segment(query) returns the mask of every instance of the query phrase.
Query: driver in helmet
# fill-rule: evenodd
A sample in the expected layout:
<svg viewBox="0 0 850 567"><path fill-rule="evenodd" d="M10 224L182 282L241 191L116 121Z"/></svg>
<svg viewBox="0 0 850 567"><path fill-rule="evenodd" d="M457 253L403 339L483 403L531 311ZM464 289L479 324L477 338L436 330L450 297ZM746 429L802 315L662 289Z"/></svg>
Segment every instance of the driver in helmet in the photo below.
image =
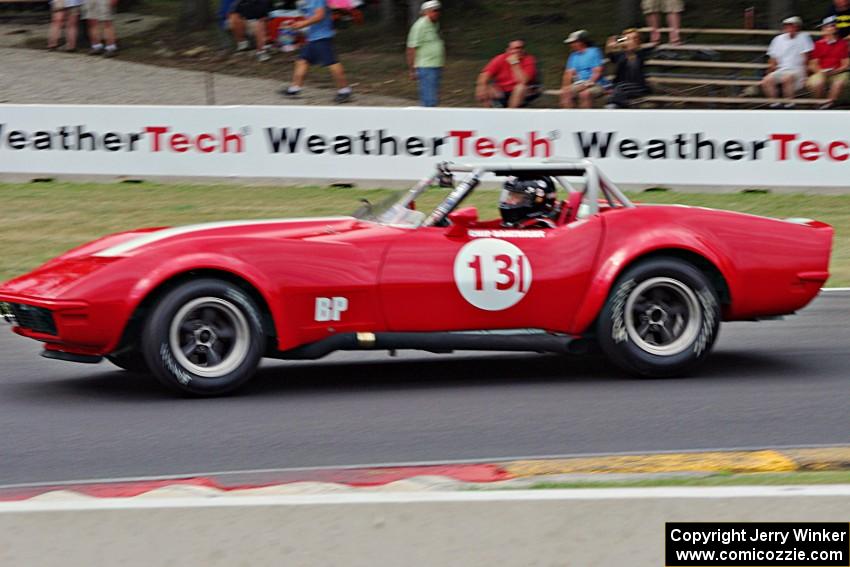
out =
<svg viewBox="0 0 850 567"><path fill-rule="evenodd" d="M556 186L550 177L525 178L511 177L504 183L499 205L503 228L510 228L529 229L554 228L556 224L555 220L557 216L556 197Z"/></svg>

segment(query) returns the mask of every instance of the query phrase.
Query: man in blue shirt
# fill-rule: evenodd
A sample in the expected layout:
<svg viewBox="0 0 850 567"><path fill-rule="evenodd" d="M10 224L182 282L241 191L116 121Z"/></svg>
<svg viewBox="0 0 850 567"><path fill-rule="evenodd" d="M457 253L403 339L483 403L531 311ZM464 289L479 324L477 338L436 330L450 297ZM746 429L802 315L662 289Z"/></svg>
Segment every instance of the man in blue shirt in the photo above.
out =
<svg viewBox="0 0 850 567"><path fill-rule="evenodd" d="M333 102L340 103L350 101L352 91L347 82L343 68L337 59L333 43L334 31L330 8L326 5L326 0L299 0L298 5L299 10L304 15L304 19L292 25L292 29L303 29L306 34L306 43L301 50L295 64L292 84L281 92L287 96L298 96L302 89L310 65L320 65L329 68L338 90Z"/></svg>
<svg viewBox="0 0 850 567"><path fill-rule="evenodd" d="M573 51L568 59L563 76L561 92L561 106L565 108L575 108L577 99L581 108L592 108L593 99L603 95L607 86L607 81L603 75L604 67L604 58L600 49L590 44L589 36L585 30L578 30L570 35L565 41Z"/></svg>

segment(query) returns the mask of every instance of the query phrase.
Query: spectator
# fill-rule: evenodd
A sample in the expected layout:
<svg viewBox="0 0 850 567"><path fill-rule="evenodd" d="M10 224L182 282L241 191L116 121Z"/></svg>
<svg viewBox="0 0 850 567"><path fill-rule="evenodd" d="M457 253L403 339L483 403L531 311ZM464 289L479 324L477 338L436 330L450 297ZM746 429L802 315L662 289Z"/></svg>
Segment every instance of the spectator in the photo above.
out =
<svg viewBox="0 0 850 567"><path fill-rule="evenodd" d="M606 51L610 60L614 64L616 69L613 90L609 107L620 108L629 108L634 100L650 93L644 70L645 62L653 48L641 49L641 35L635 28L624 30L620 38L610 37L606 45Z"/></svg>
<svg viewBox="0 0 850 567"><path fill-rule="evenodd" d="M65 26L65 51L70 52L76 51L76 46L80 12L80 6L84 0L51 0L51 21L48 40L48 50L57 50L62 33L63 23Z"/></svg>
<svg viewBox="0 0 850 567"><path fill-rule="evenodd" d="M807 74L807 62L808 54L815 48L808 34L799 32L803 22L798 16L792 16L782 21L784 33L774 37L769 46L767 54L769 58L768 67L768 72L761 82L762 88L768 97L777 98L777 84L781 84L783 97L787 99L793 98L796 92L803 87ZM773 102L770 108L778 108L782 105L778 102ZM794 103L787 102L785 108L794 108Z"/></svg>
<svg viewBox="0 0 850 567"><path fill-rule="evenodd" d="M837 33L840 38L847 38L850 33L850 0L833 0L833 4L830 12L828 15L836 17L836 21Z"/></svg>
<svg viewBox="0 0 850 567"><path fill-rule="evenodd" d="M292 25L293 29L306 29L306 43L302 48L296 61L291 85L283 91L284 95L294 97L299 95L310 66L317 64L329 68L338 89L334 102L339 103L347 102L351 99L352 91L346 79L343 67L337 58L333 43L334 32L331 14L325 0L304 0L303 4L298 4L306 19Z"/></svg>
<svg viewBox="0 0 850 567"><path fill-rule="evenodd" d="M676 45L680 44L680 34L681 14L684 10L684 4L683 0L641 0L641 7L651 31L650 42L657 43L661 41L660 22L660 15L663 11L666 15L668 27L670 28L669 37L670 43Z"/></svg>
<svg viewBox="0 0 850 567"><path fill-rule="evenodd" d="M490 60L478 77L476 87L476 99L485 106L492 107L513 108L524 107L541 95L542 88L538 80L538 75L536 59L525 51L525 42L519 38L509 42L506 51Z"/></svg>
<svg viewBox="0 0 850 567"><path fill-rule="evenodd" d="M569 56L563 76L561 92L561 105L565 108L573 108L577 98L582 108L591 108L593 104L593 98L604 95L607 82L603 75L604 62L601 50L592 45L586 30L579 30L572 33L565 41L570 47L573 52Z"/></svg>
<svg viewBox="0 0 850 567"><path fill-rule="evenodd" d="M91 45L89 55L98 55L102 54L106 57L111 57L117 54L116 36L113 21L114 10L118 0L85 0L83 7L83 18L87 20L89 40Z"/></svg>
<svg viewBox="0 0 850 567"><path fill-rule="evenodd" d="M442 71L445 61L445 53L444 42L440 36L438 20L440 16L441 5L438 0L429 0L422 3L420 10L421 16L412 26L408 34L406 56L411 80L418 80L420 102L423 107L436 107L439 102L439 94Z"/></svg>
<svg viewBox="0 0 850 567"><path fill-rule="evenodd" d="M237 52L245 51L250 48L250 44L246 37L246 22L251 22L254 34L256 54L257 60L262 62L270 60L270 56L266 47L266 19L271 9L271 4L269 0L236 0L231 6L231 10L228 16L229 26L237 45Z"/></svg>
<svg viewBox="0 0 850 567"><path fill-rule="evenodd" d="M815 44L809 63L809 68L812 73L807 82L808 88L815 93L816 98L823 98L826 86L829 85L829 92L828 101L819 108L824 109L831 108L840 95L848 79L848 68L850 68L850 55L847 42L837 36L837 17L828 15L821 24L823 35Z"/></svg>

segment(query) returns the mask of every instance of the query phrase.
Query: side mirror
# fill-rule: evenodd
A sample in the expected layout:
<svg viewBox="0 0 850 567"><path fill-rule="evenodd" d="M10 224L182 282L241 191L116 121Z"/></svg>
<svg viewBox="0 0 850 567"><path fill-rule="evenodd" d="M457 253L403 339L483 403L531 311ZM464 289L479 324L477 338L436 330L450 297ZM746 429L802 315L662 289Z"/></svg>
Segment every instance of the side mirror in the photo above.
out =
<svg viewBox="0 0 850 567"><path fill-rule="evenodd" d="M468 228L478 221L477 207L466 207L449 214L448 218L451 224L447 232L447 236L453 237L458 236L462 236L466 234Z"/></svg>

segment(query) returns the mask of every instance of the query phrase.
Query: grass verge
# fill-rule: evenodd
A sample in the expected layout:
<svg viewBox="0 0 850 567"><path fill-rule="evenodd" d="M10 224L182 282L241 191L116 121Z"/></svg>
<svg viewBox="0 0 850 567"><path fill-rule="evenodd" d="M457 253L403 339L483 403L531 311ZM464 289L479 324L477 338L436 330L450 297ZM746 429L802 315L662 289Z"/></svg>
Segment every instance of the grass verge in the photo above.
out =
<svg viewBox="0 0 850 567"><path fill-rule="evenodd" d="M149 226L167 226L223 220L347 214L357 208L361 197L376 203L390 194L393 190L320 187L247 187L235 185L141 184L116 183L110 184L50 182L46 183L0 184L0 201L3 205L0 229L0 281L25 272L69 248L109 233ZM835 196L792 194L695 194L668 192L647 192L632 196L641 202L677 203L731 210L776 217L810 217L832 224L836 231L829 286L850 286L850 195ZM467 204L477 206L483 218L496 217L497 193L493 191L476 191ZM443 193L432 191L430 197L419 200L421 210L434 205Z"/></svg>
<svg viewBox="0 0 850 567"><path fill-rule="evenodd" d="M812 471L810 472L776 473L714 474L706 476L691 476L652 478L641 478L630 480L605 481L585 480L549 482L541 482L521 487L525 489L605 488L671 487L710 486L762 486L797 485L850 484L850 471Z"/></svg>

